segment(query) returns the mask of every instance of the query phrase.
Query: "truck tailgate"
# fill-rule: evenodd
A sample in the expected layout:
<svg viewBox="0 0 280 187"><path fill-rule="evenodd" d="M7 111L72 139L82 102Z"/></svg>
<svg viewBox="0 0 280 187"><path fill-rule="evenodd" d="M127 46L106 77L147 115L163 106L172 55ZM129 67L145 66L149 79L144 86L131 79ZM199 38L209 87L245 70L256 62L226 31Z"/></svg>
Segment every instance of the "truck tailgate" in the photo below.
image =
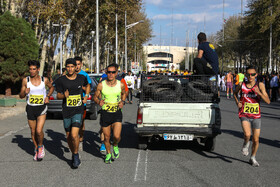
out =
<svg viewBox="0 0 280 187"><path fill-rule="evenodd" d="M213 104L209 103L199 103L201 104L193 103L140 103L140 107L143 108L143 125L148 124L170 125L187 124L185 125L202 124L200 125L207 124L211 124L215 123L214 114L216 110L212 109Z"/></svg>

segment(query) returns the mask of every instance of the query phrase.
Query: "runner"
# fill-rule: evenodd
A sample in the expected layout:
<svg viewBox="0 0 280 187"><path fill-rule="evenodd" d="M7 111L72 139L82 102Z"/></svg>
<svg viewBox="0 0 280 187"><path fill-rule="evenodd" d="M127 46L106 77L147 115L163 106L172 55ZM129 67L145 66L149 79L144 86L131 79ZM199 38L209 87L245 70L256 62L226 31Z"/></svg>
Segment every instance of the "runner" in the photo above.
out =
<svg viewBox="0 0 280 187"><path fill-rule="evenodd" d="M76 67L76 63L75 59L71 58L66 60L66 64L67 74L57 79L56 83L57 95L57 99L63 99L62 107L62 111L64 126L66 132L67 142L72 153L72 160L73 168L78 168L81 163L80 158L78 153L79 145L79 131L82 125L82 120L84 109L84 105L87 101L87 97L90 91L90 85L89 85L86 77L82 75L75 73ZM83 88L81 87L86 87L86 94L83 98Z"/></svg>
<svg viewBox="0 0 280 187"><path fill-rule="evenodd" d="M104 162L108 164L112 162L112 158L116 160L119 156L119 151L118 144L121 138L122 120L122 112L121 110L123 107L125 99L126 99L125 86L122 82L116 79L118 68L118 64L112 64L107 67L107 76L108 74L107 80L103 81L97 85L97 89L94 95L94 101L102 107L100 119L100 125L102 126L102 130L104 134L104 141L107 153ZM113 131L113 152L111 155L111 146L110 142L111 132L111 128ZM101 95L101 100L99 99Z"/></svg>
<svg viewBox="0 0 280 187"><path fill-rule="evenodd" d="M106 152L106 150L104 142L104 134L102 130L102 125L99 132L100 134L101 144L100 148L100 152ZM125 88L126 98L128 95L129 90L127 85L125 79L120 76L117 75L116 79L120 81L125 85ZM107 80L107 78L109 77L105 77L105 78L101 80L103 81ZM101 94L99 98L100 100L101 98ZM107 71L106 69L105 71Z"/></svg>
<svg viewBox="0 0 280 187"><path fill-rule="evenodd" d="M249 154L249 150L250 142L249 142L251 135L251 127L253 134L252 142L253 142L252 146L252 150L251 157L249 161L251 165L257 167L260 165L256 160L256 155L259 145L259 140L261 124L260 99L262 99L268 104L270 104L270 101L265 89L265 85L261 82L256 82L257 75L256 70L253 66L249 66L246 70L246 76L248 80L240 83L237 87L234 93L234 97L237 105L239 109L239 116L243 130L244 136L244 141L242 149L242 153L245 157ZM241 97L238 101L238 92L241 91Z"/></svg>
<svg viewBox="0 0 280 187"><path fill-rule="evenodd" d="M227 92L227 99L229 99L229 90L231 93L231 99L233 96L233 76L231 71L229 71L227 75L225 77L224 81L226 82Z"/></svg>
<svg viewBox="0 0 280 187"><path fill-rule="evenodd" d="M45 154L43 143L44 136L43 129L46 118L47 108L47 103L49 103L49 96L51 96L54 90L54 88L51 83L46 77L42 77L39 75L40 67L40 62L33 60L28 62L30 76L23 79L22 84L21 90L19 96L20 98L24 98L26 96L27 105L26 108L27 117L29 126L31 130L31 135L33 143L35 147L35 152L33 160L40 161L44 158ZM46 93L45 85L47 85L49 89L48 96Z"/></svg>
<svg viewBox="0 0 280 187"><path fill-rule="evenodd" d="M132 100L133 92L135 81L135 77L132 75L130 69L128 72L128 76L127 74L124 79L125 79L126 83L128 86L129 91L128 98L128 103L132 104Z"/></svg>
<svg viewBox="0 0 280 187"><path fill-rule="evenodd" d="M77 56L77 57L73 58L76 60L77 67L76 68L76 73L79 74L84 75L87 79L89 85L91 85L91 79L87 73L81 69L82 65L83 65L82 60L82 58ZM84 104L84 109L82 125L79 132L80 137L79 140L80 144L79 142L79 150L82 151L83 151L83 141L84 137L85 125L84 121L86 116L86 104ZM83 93L83 98L85 95L85 90ZM89 96L90 95L87 95L87 99Z"/></svg>

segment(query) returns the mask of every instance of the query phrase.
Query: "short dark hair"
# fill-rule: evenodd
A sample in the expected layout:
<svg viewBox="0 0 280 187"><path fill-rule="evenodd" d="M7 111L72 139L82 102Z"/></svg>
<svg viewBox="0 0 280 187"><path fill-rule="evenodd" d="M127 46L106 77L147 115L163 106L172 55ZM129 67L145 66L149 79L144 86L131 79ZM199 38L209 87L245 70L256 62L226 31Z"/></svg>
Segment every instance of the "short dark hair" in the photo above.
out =
<svg viewBox="0 0 280 187"><path fill-rule="evenodd" d="M246 68L246 72L250 69L255 69L253 70L257 71L256 67L252 65L250 65Z"/></svg>
<svg viewBox="0 0 280 187"><path fill-rule="evenodd" d="M131 74L131 70L128 70L128 74L130 72Z"/></svg>
<svg viewBox="0 0 280 187"><path fill-rule="evenodd" d="M77 56L73 58L76 60L74 61L78 61L82 62L82 58L78 56Z"/></svg>
<svg viewBox="0 0 280 187"><path fill-rule="evenodd" d="M200 32L197 37L197 38L199 41L199 43L205 42L207 40L206 35L205 33L201 32Z"/></svg>
<svg viewBox="0 0 280 187"><path fill-rule="evenodd" d="M109 65L108 65L106 69L108 70L108 68L112 67L116 67L115 68L117 72L119 66L117 65L119 64L114 63Z"/></svg>
<svg viewBox="0 0 280 187"><path fill-rule="evenodd" d="M37 66L35 67L40 68L40 64L39 61L33 60L29 60L28 63L29 68L31 66Z"/></svg>
<svg viewBox="0 0 280 187"><path fill-rule="evenodd" d="M76 63L76 60L73 58L68 58L66 61L65 66L67 66L69 64L73 64L74 66L78 65Z"/></svg>

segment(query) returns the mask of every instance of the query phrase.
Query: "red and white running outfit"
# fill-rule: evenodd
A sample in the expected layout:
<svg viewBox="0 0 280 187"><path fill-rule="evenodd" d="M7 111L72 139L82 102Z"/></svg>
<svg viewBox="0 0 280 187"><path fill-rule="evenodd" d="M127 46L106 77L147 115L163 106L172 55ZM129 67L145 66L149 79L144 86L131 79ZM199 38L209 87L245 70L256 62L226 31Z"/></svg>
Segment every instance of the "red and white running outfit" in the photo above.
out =
<svg viewBox="0 0 280 187"><path fill-rule="evenodd" d="M241 96L240 100L242 103L242 108L239 109L239 118L244 117L252 119L257 119L261 118L260 103L260 99L261 99L260 95L259 95L253 91L257 86L258 88L258 82L251 88L249 88L247 87L245 82L243 82L241 88Z"/></svg>

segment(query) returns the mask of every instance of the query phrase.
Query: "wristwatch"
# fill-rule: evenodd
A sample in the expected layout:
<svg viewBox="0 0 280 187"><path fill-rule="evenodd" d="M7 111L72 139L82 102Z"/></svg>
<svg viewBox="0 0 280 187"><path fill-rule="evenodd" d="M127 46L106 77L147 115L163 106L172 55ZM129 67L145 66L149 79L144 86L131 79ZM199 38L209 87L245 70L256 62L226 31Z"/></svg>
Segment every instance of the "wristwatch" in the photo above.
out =
<svg viewBox="0 0 280 187"><path fill-rule="evenodd" d="M85 94L85 96L89 97L89 94Z"/></svg>

